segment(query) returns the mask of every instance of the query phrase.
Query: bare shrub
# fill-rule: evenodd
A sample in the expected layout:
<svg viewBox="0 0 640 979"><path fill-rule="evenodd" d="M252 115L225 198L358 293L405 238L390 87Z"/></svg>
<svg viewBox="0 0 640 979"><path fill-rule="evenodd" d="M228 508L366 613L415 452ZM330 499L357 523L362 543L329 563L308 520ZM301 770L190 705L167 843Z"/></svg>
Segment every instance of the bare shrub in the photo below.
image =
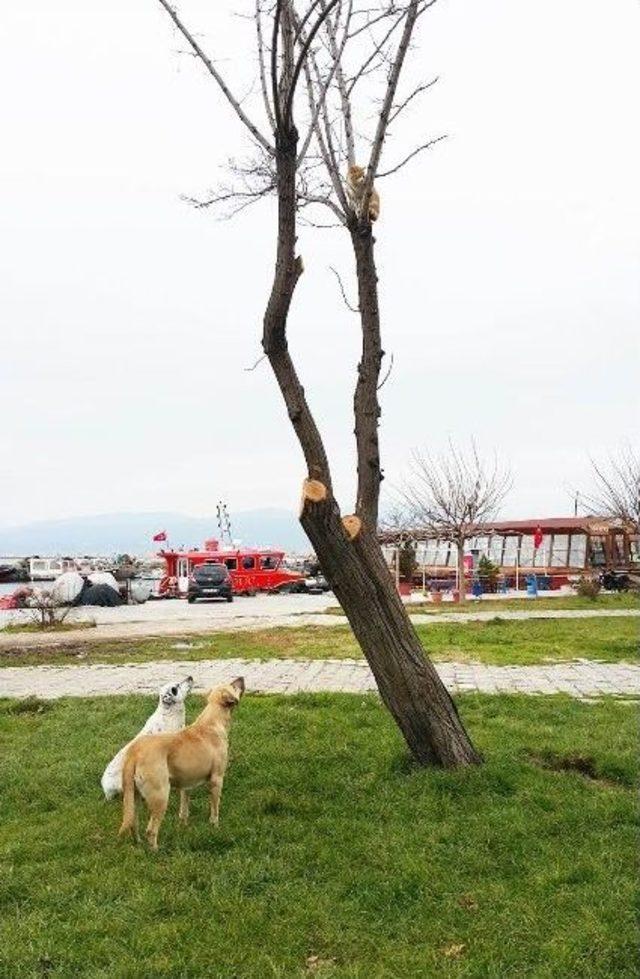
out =
<svg viewBox="0 0 640 979"><path fill-rule="evenodd" d="M577 594L581 597L587 598L594 601L598 599L601 588L600 582L594 577L583 575L577 581L574 586Z"/></svg>
<svg viewBox="0 0 640 979"><path fill-rule="evenodd" d="M71 607L62 605L47 591L33 593L28 600L28 608L32 622L43 630L59 628L64 624L71 611Z"/></svg>

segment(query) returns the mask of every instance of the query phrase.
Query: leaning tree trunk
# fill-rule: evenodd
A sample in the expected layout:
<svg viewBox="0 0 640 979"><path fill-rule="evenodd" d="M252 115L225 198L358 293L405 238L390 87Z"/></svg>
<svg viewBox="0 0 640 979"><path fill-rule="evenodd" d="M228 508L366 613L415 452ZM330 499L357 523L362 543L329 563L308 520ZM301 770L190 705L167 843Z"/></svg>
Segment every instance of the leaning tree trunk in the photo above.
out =
<svg viewBox="0 0 640 979"><path fill-rule="evenodd" d="M323 571L343 609L376 680L381 697L393 716L415 758L421 763L448 767L479 763L481 759L466 733L453 701L425 653L398 594L375 534L365 528L353 517L341 519L336 501L328 494L323 498L319 483L310 483L303 497L301 522L314 547Z"/></svg>
<svg viewBox="0 0 640 979"><path fill-rule="evenodd" d="M481 760L465 731L453 701L424 652L397 593L376 536L376 523L369 515L377 510L380 475L377 442L377 397L375 391L380 359L379 330L365 337L360 368L361 390L355 394L360 416L368 419L358 437L359 448L358 513L342 518L332 491L330 472L324 447L288 350L286 324L292 296L303 268L302 260L295 256L296 160L297 133L292 123L279 128L276 141L278 208L278 243L273 286L264 319L263 347L269 359L306 460L309 478L305 480L300 519L328 580L340 602L375 677L382 698L400 728L414 756L420 763L447 766L474 764ZM368 283L375 305L375 321L378 317L373 244L371 239L362 256L370 263Z"/></svg>

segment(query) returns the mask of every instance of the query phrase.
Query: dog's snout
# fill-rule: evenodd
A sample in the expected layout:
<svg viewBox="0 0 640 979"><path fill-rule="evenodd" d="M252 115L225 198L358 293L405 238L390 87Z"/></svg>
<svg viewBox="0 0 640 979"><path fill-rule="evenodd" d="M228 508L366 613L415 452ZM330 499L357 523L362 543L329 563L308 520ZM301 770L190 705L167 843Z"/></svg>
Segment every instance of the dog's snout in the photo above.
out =
<svg viewBox="0 0 640 979"><path fill-rule="evenodd" d="M193 684L192 683L194 682L192 676L188 676L185 681L187 683Z"/></svg>

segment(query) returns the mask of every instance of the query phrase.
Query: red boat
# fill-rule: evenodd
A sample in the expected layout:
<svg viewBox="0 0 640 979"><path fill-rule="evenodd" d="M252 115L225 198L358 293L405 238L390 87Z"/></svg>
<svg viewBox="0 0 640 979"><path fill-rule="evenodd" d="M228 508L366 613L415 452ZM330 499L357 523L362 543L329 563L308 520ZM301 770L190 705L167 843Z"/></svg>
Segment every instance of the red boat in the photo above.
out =
<svg viewBox="0 0 640 979"><path fill-rule="evenodd" d="M188 589L189 578L194 568L205 563L217 563L227 565L235 594L252 595L259 591L268 592L280 592L292 590L304 580L304 576L283 567L284 552L267 548L241 548L221 547L217 539L206 540L202 549L186 550L160 550L160 556L166 561L166 573L160 584L158 592L161 597L185 597Z"/></svg>

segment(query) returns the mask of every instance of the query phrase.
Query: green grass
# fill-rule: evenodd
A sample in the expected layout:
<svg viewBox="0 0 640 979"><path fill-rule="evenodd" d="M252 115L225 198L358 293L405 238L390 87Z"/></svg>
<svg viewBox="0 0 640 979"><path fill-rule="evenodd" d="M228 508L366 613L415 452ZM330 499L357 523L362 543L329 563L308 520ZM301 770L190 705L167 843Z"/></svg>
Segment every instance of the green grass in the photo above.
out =
<svg viewBox="0 0 640 979"><path fill-rule="evenodd" d="M498 616L502 610L510 611L586 610L640 610L640 594L630 592L624 593L599 595L595 600L575 595L571 595L555 598L545 597L540 595L536 598L518 598L514 599L488 598L474 599L470 598L462 605L447 601L437 604L430 602L412 602L408 607L409 614L467 614L479 611L493 612ZM339 607L326 609L326 614L344 616L343 610Z"/></svg>
<svg viewBox="0 0 640 979"><path fill-rule="evenodd" d="M116 838L120 809L101 800L97 780L111 753L137 729L153 705L152 698L115 698L45 704L0 702L0 799L0 975L11 979L87 977L94 979L257 979L314 975L334 979L531 976L540 979L635 977L637 936L632 912L638 819L632 786L637 774L635 708L619 701L588 705L563 698L465 697L459 701L465 720L488 760L482 768L451 773L416 769L408 760L393 723L375 697L306 695L288 698L248 696L236 714L232 736L232 760L222 800L221 828L214 832L206 822L206 792L195 792L191 826L178 829L175 798L163 826L158 855ZM597 779L552 770L534 760L587 755Z"/></svg>
<svg viewBox="0 0 640 979"><path fill-rule="evenodd" d="M15 634L20 635L25 633L30 634L52 633L54 634L65 632L83 630L89 628L95 628L97 624L94 620L85 620L78 622L68 621L57 622L51 625L43 626L35 622L27 623L16 623L7 625L0 629L0 633L12 635Z"/></svg>
<svg viewBox="0 0 640 979"><path fill-rule="evenodd" d="M416 626L425 647L434 660L442 660L463 662L472 660L490 664L504 665L509 664L527 665L552 661L566 661L581 658L610 662L638 660L639 654L639 636L638 620L630 618L590 619L539 619L523 621L511 621L496 617L487 621Z"/></svg>
<svg viewBox="0 0 640 979"><path fill-rule="evenodd" d="M528 664L586 658L612 662L638 659L639 622L636 618L542 619L519 621L505 620L497 616L487 621L422 624L415 628L432 659L464 662L472 660L493 664ZM171 659L195 660L238 657L255 659L284 658L317 659L360 658L360 650L349 628L340 626L279 628L183 637L170 637L130 641L90 641L69 639L63 646L29 648L0 646L0 665L21 665L78 663L109 663Z"/></svg>

